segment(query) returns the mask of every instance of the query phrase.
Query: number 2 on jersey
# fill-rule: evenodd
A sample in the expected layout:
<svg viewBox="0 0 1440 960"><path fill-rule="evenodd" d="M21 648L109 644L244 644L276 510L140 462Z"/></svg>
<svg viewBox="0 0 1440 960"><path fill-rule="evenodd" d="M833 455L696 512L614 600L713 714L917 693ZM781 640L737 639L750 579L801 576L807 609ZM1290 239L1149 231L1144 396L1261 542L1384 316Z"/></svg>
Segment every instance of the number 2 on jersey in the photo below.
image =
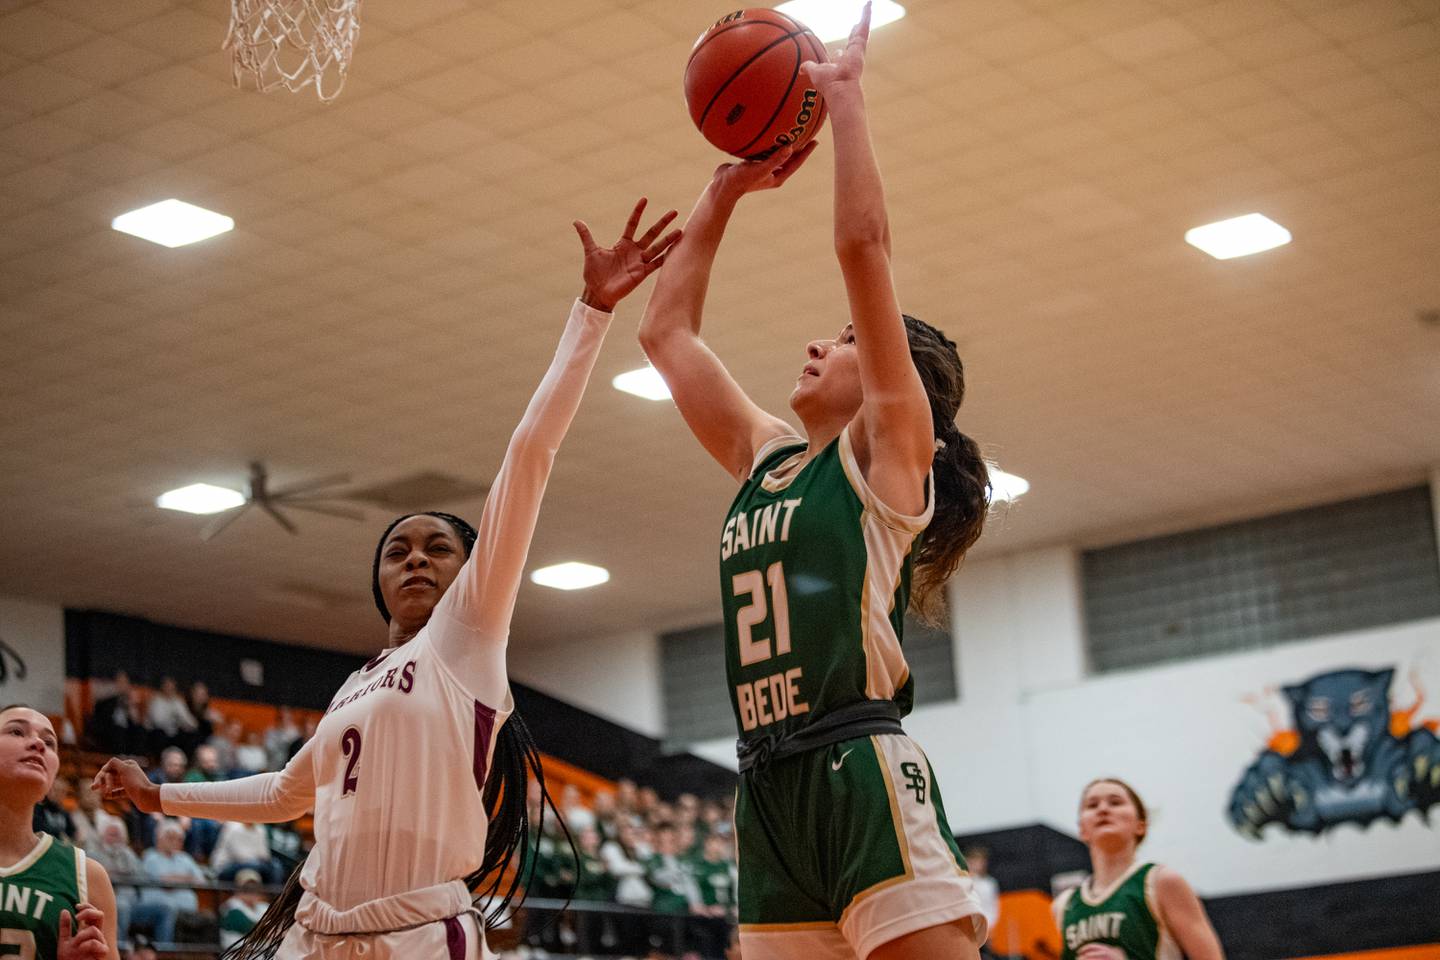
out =
<svg viewBox="0 0 1440 960"><path fill-rule="evenodd" d="M13 958L20 960L37 960L37 948L34 934L28 930L4 928L0 930L0 957Z"/></svg>
<svg viewBox="0 0 1440 960"><path fill-rule="evenodd" d="M737 611L737 630L741 666L749 666L780 655L788 654L791 650L789 624L788 599L782 562L777 561L768 567L763 578L759 569L733 575L732 584L735 597L749 596L750 602ZM768 613L773 614L774 631L773 648L771 638L753 639L752 630L766 619ZM767 581L770 599L767 604Z"/></svg>
<svg viewBox="0 0 1440 960"><path fill-rule="evenodd" d="M358 728L352 726L345 729L341 738L341 746L342 752L347 759L342 786L342 797L354 794L358 785L358 767L361 751L362 739Z"/></svg>

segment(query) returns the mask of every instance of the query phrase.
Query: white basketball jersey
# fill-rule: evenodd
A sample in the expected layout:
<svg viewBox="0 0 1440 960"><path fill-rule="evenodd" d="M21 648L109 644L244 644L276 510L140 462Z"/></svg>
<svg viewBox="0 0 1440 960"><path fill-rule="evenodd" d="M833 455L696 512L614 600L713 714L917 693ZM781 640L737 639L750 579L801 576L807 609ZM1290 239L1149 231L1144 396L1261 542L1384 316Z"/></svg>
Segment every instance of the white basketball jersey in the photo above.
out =
<svg viewBox="0 0 1440 960"><path fill-rule="evenodd" d="M492 759L496 735L513 708L508 696L498 711L472 698L435 654L428 626L407 643L380 656L349 677L332 700L311 744L316 793L314 832L317 843L302 872L303 886L340 911L361 903L463 877L481 866L488 822L481 792Z"/></svg>

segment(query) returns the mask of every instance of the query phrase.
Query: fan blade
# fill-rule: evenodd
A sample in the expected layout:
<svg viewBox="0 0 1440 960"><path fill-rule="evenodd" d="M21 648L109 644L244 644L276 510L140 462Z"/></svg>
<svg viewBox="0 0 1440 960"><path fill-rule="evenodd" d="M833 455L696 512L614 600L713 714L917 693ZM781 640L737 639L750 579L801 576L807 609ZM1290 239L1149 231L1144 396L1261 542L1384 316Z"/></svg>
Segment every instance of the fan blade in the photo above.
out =
<svg viewBox="0 0 1440 960"><path fill-rule="evenodd" d="M331 505L303 499L298 500L286 499L283 504L288 508L308 511L325 515L356 521L363 521L365 517L364 513L357 509Z"/></svg>
<svg viewBox="0 0 1440 960"><path fill-rule="evenodd" d="M298 529L293 522L292 522L281 513L268 501L257 501L262 509L266 511L273 518L288 532L293 535L298 535Z"/></svg>
<svg viewBox="0 0 1440 960"><path fill-rule="evenodd" d="M272 499L288 498L296 494L305 493L325 487L349 483L351 477L347 474L333 474L288 486L271 494Z"/></svg>
<svg viewBox="0 0 1440 960"><path fill-rule="evenodd" d="M202 542L208 542L221 533L247 511L254 501L247 501L238 507L224 513L214 519L202 529L201 536Z"/></svg>

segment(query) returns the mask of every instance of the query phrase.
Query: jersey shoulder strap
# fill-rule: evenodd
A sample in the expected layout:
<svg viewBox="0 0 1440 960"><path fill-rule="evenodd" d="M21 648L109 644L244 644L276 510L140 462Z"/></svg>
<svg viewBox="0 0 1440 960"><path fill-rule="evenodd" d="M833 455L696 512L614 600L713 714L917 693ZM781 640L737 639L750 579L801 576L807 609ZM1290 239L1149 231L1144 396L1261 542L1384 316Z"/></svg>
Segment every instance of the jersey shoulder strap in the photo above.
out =
<svg viewBox="0 0 1440 960"><path fill-rule="evenodd" d="M775 437L763 444L756 452L748 477L751 481L773 468L785 459L794 454L796 447L802 448L808 445L806 440L798 435L787 434Z"/></svg>

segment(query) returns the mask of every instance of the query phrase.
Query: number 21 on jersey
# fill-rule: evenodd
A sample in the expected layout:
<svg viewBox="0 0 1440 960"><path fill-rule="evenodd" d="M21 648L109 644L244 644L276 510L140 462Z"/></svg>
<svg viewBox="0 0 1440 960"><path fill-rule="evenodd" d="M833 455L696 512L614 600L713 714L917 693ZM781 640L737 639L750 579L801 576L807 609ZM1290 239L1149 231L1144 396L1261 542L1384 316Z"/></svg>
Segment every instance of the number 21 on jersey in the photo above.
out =
<svg viewBox="0 0 1440 960"><path fill-rule="evenodd" d="M732 587L736 598L748 598L748 602L737 610L736 619L739 661L742 667L747 667L791 652L788 598L782 562L774 562L762 573L757 569L732 576ZM742 729L747 731L807 712L810 708L801 698L799 687L802 671L797 667L750 682L739 684L736 691ZM755 639L754 631L768 616L772 617L774 636Z"/></svg>

